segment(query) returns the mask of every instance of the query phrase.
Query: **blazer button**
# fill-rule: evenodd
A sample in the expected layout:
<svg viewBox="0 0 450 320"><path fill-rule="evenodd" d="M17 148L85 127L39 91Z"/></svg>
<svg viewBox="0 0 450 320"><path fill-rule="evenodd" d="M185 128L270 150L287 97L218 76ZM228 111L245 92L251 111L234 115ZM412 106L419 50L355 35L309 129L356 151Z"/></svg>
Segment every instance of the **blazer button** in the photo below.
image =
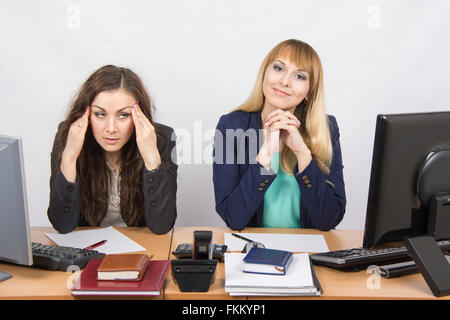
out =
<svg viewBox="0 0 450 320"><path fill-rule="evenodd" d="M64 213L69 213L70 209L69 211L69 207L65 206L63 210L64 210Z"/></svg>
<svg viewBox="0 0 450 320"><path fill-rule="evenodd" d="M311 188L313 186L311 184L307 184L306 186L307 188Z"/></svg>
<svg viewBox="0 0 450 320"><path fill-rule="evenodd" d="M308 180L309 179L308 176L305 175L301 178L304 180Z"/></svg>
<svg viewBox="0 0 450 320"><path fill-rule="evenodd" d="M70 203L71 202L71 198L67 196L65 198L64 196L64 200L66 203Z"/></svg>
<svg viewBox="0 0 450 320"><path fill-rule="evenodd" d="M258 192L259 191L265 190L261 187L257 188Z"/></svg>
<svg viewBox="0 0 450 320"><path fill-rule="evenodd" d="M260 187L264 187L266 184L264 182L260 184Z"/></svg>
<svg viewBox="0 0 450 320"><path fill-rule="evenodd" d="M305 184L310 184L310 180L306 179L308 180L304 180Z"/></svg>
<svg viewBox="0 0 450 320"><path fill-rule="evenodd" d="M148 177L147 181L150 183L153 183L154 182L154 178L152 177Z"/></svg>
<svg viewBox="0 0 450 320"><path fill-rule="evenodd" d="M268 184L266 183L270 182L268 180L264 180L264 183Z"/></svg>
<svg viewBox="0 0 450 320"><path fill-rule="evenodd" d="M152 207L156 207L157 204L155 200L153 200L152 202L151 200L151 205Z"/></svg>
<svg viewBox="0 0 450 320"><path fill-rule="evenodd" d="M72 185L68 185L66 188L66 189L68 192L72 192L73 190L73 186Z"/></svg>
<svg viewBox="0 0 450 320"><path fill-rule="evenodd" d="M155 192L155 188L149 188L148 192L150 193L148 194L154 194Z"/></svg>

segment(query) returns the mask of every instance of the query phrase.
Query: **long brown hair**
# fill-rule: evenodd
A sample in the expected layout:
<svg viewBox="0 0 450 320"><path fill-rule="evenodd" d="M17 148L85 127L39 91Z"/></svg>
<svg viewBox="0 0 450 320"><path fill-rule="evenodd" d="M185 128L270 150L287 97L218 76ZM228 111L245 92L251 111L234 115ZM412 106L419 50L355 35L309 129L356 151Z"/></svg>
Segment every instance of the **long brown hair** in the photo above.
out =
<svg viewBox="0 0 450 320"><path fill-rule="evenodd" d="M322 65L319 57L315 50L308 44L296 39L289 39L280 43L271 50L261 64L254 87L250 95L245 102L232 111L241 110L249 112L262 111L264 104L263 83L265 71L269 65L279 57L287 57L292 62L308 72L309 76L309 91L307 95L308 101L304 99L296 108L294 114L301 122L300 132L306 144L315 158L322 172L328 175L332 157L332 149L327 116L325 110L323 87L323 74ZM288 148L284 148L281 153L281 162L282 168L291 175L296 162L296 158L292 151Z"/></svg>
<svg viewBox="0 0 450 320"><path fill-rule="evenodd" d="M164 136L160 134L152 119L152 112L153 106L150 98L141 80L134 72L129 69L112 65L106 65L94 72L81 87L70 107L68 113L59 133L59 144L61 148L58 154L58 168L61 161L62 152L66 144L69 129L71 124L83 115L87 107L91 105L95 98L100 92L120 89L124 89L133 96L144 114L155 127L159 145L160 141L167 146ZM111 178L111 173L106 163L104 149L96 142L89 124L86 133L83 148L77 160L77 177L80 185L81 217L89 224L93 226L99 226L106 214L107 210ZM136 136L134 131L128 142L121 148L121 166L119 174L120 180L120 209L122 217L128 226L136 226L142 217L144 208L144 199L142 189L142 174L144 163L136 143ZM160 152L162 157L164 153Z"/></svg>

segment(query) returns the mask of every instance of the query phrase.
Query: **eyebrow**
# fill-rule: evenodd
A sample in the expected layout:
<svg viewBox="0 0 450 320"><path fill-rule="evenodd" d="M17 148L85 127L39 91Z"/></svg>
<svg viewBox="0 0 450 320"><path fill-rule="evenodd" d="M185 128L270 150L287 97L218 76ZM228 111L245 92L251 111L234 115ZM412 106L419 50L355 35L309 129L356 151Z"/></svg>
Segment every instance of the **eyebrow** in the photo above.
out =
<svg viewBox="0 0 450 320"><path fill-rule="evenodd" d="M132 108L132 106L127 106L125 107L120 109L115 113L118 113L128 108ZM103 108L97 105L93 105L92 107L95 107L101 109L101 110L106 112L107 111Z"/></svg>
<svg viewBox="0 0 450 320"><path fill-rule="evenodd" d="M286 66L286 64L282 61L278 59L276 60L275 61L275 62L279 62L280 63L284 66ZM305 70L301 69L299 69L295 70L298 71L309 73Z"/></svg>

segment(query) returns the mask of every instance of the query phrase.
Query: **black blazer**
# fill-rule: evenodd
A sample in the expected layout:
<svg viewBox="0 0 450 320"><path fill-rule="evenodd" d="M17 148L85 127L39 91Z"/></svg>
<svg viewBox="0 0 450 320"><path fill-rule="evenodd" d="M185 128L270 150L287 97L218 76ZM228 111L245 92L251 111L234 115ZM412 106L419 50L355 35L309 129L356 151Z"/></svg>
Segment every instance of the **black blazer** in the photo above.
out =
<svg viewBox="0 0 450 320"><path fill-rule="evenodd" d="M175 137L173 129L167 126L155 123L156 130L165 137L165 142L158 137L157 145L160 153L162 161L167 160L168 166L166 169L163 163L156 171L147 171L144 166L143 175L144 214L141 220L139 221L138 226L146 226L153 232L157 234L163 234L168 232L173 226L177 217L176 202L177 180L177 164L172 161L171 155L176 155L175 148ZM48 212L47 210L48 217L54 228L61 233L67 233L79 226L90 226L81 216L80 211L80 187L78 181L74 183L68 182L60 170L60 166L57 162L57 155L61 147L58 140L61 127L60 125L54 141L51 156L50 198Z"/></svg>

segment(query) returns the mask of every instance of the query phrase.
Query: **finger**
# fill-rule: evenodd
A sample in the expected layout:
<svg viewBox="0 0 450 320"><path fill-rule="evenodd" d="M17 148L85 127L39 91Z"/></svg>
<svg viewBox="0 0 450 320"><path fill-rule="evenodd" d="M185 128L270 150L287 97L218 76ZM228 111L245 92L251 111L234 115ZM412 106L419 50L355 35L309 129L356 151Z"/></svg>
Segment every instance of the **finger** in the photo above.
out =
<svg viewBox="0 0 450 320"><path fill-rule="evenodd" d="M85 113L83 114L82 121L82 127L85 131L87 129L89 122L90 111L90 107L87 107Z"/></svg>
<svg viewBox="0 0 450 320"><path fill-rule="evenodd" d="M285 121L290 119L291 118L286 115L288 114L283 113L281 114L279 114L270 118L270 120L266 122L267 127L268 126L270 126L274 123L278 121Z"/></svg>
<svg viewBox="0 0 450 320"><path fill-rule="evenodd" d="M270 127L270 130L273 131L280 130L284 130L291 131L292 129L299 130L295 126L287 124L287 123L278 122L276 123Z"/></svg>
<svg viewBox="0 0 450 320"><path fill-rule="evenodd" d="M75 129L79 129L79 130L83 128L85 120L84 122L84 114L83 116L76 120L72 125Z"/></svg>
<svg viewBox="0 0 450 320"><path fill-rule="evenodd" d="M268 122L271 118L280 114L283 112L281 109L278 109L274 111L269 114L266 118L265 120L264 118L264 122Z"/></svg>
<svg viewBox="0 0 450 320"><path fill-rule="evenodd" d="M274 122L279 121L283 118L279 115L275 115L275 116L268 117L268 119L265 123L266 126L270 127Z"/></svg>
<svg viewBox="0 0 450 320"><path fill-rule="evenodd" d="M136 111L135 105L132 109L132 117L135 128L136 134L136 136L138 136L142 135L142 125L140 119L137 114L137 109Z"/></svg>
<svg viewBox="0 0 450 320"><path fill-rule="evenodd" d="M155 128L154 126L140 108L140 106L138 106L138 111L139 111L141 116L140 117L141 125L143 129L144 134L149 135L153 135L155 132Z"/></svg>
<svg viewBox="0 0 450 320"><path fill-rule="evenodd" d="M273 118L265 124L269 127L278 122L285 123L296 126L298 128L300 127L300 123L294 116L293 118L289 117L290 118L283 116L285 115L280 115Z"/></svg>
<svg viewBox="0 0 450 320"><path fill-rule="evenodd" d="M146 126L146 127L153 128L153 126L149 119L147 117L142 111L142 110L139 105L137 105L138 111L138 113L141 119Z"/></svg>
<svg viewBox="0 0 450 320"><path fill-rule="evenodd" d="M136 104L131 108L132 118L132 119L136 127L138 125L137 123L138 115L137 117L137 112L135 106L136 108Z"/></svg>
<svg viewBox="0 0 450 320"><path fill-rule="evenodd" d="M297 118L290 112L279 109L269 114L269 115L265 120L265 122L270 124L271 123L278 120L283 119L292 119L297 121Z"/></svg>
<svg viewBox="0 0 450 320"><path fill-rule="evenodd" d="M146 130L147 130L147 126L144 120L145 116L142 113L138 105L136 104L135 103L134 108L136 117L135 120L137 125L137 129L141 135L145 134Z"/></svg>
<svg viewBox="0 0 450 320"><path fill-rule="evenodd" d="M288 119L286 120L282 123L286 123L285 124L293 126L297 128L300 128L300 124L298 120L296 118L295 120L291 119Z"/></svg>
<svg viewBox="0 0 450 320"><path fill-rule="evenodd" d="M299 127L301 124L301 123L295 115L289 112L287 112L287 114L288 118L298 123Z"/></svg>

